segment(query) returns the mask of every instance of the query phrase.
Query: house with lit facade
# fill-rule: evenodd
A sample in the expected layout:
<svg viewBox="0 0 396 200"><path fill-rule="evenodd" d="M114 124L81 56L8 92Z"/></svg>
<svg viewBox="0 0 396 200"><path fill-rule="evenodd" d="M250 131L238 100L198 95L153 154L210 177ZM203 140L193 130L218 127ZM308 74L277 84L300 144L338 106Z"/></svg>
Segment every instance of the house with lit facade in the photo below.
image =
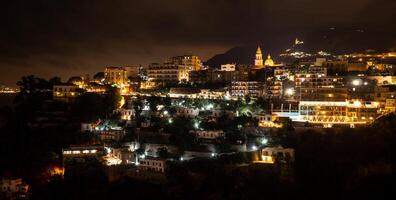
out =
<svg viewBox="0 0 396 200"><path fill-rule="evenodd" d="M59 85L54 85L53 88L53 98L57 100L60 100L69 101L74 98L78 96L80 94L80 90L79 86L72 84L61 84Z"/></svg>

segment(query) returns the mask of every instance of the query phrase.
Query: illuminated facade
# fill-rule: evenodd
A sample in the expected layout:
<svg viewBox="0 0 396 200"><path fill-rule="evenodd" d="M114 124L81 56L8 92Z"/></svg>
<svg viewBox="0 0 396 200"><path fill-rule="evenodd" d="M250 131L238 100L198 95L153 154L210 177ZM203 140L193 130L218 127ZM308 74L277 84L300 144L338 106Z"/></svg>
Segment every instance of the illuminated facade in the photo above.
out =
<svg viewBox="0 0 396 200"><path fill-rule="evenodd" d="M338 124L364 124L373 122L378 116L379 104L378 102L363 102L356 100L352 100L350 101L301 101L299 104L299 113L302 121L306 121L310 123L329 124L327 125Z"/></svg>
<svg viewBox="0 0 396 200"><path fill-rule="evenodd" d="M77 147L73 147L62 149L62 154L64 159L68 158L83 157L87 157L85 156L92 157L96 157L104 154L104 146L75 146Z"/></svg>
<svg viewBox="0 0 396 200"><path fill-rule="evenodd" d="M267 66L272 66L270 67L275 66L274 62L271 58L270 54L268 54L267 59L265 61L264 65Z"/></svg>
<svg viewBox="0 0 396 200"><path fill-rule="evenodd" d="M233 81L231 84L231 95L237 97L241 97L249 95L249 96L256 97L263 95L264 89L263 84L262 82L254 81Z"/></svg>
<svg viewBox="0 0 396 200"><path fill-rule="evenodd" d="M224 137L225 135L225 133L221 130L206 131L204 130L190 130L190 134L193 134L197 139L212 140L218 139Z"/></svg>
<svg viewBox="0 0 396 200"><path fill-rule="evenodd" d="M106 67L104 73L104 78L106 83L109 84L115 84L120 85L127 84L128 82L128 75L127 70L123 67Z"/></svg>
<svg viewBox="0 0 396 200"><path fill-rule="evenodd" d="M295 160L295 154L294 149L290 148L274 147L268 147L261 150L261 162L265 163L272 164L276 162L288 163L296 161Z"/></svg>
<svg viewBox="0 0 396 200"><path fill-rule="evenodd" d="M235 71L236 67L236 64L223 64L225 65L221 65L221 71Z"/></svg>
<svg viewBox="0 0 396 200"><path fill-rule="evenodd" d="M282 124L276 122L276 121L278 117L276 114L266 114L262 115L258 115L257 114L256 119L258 119L258 126L264 128L281 128L282 126Z"/></svg>
<svg viewBox="0 0 396 200"><path fill-rule="evenodd" d="M259 46L258 47L258 48L256 52L255 60L254 65L256 68L260 68L263 67L263 59L261 50Z"/></svg>
<svg viewBox="0 0 396 200"><path fill-rule="evenodd" d="M147 158L140 161L138 166L139 170L150 172L154 172L165 173L166 167L166 160L157 158Z"/></svg>
<svg viewBox="0 0 396 200"><path fill-rule="evenodd" d="M148 75L149 81L173 82L189 82L189 75L191 71L198 71L202 69L202 65L201 61L198 56L192 55L185 55L183 56L178 56L170 58L162 64L158 63L154 63L149 66L148 71Z"/></svg>
<svg viewBox="0 0 396 200"><path fill-rule="evenodd" d="M62 99L66 100L68 99L77 97L79 94L79 86L71 84L63 84L61 85L54 85L53 88L53 98L55 99L62 100Z"/></svg>

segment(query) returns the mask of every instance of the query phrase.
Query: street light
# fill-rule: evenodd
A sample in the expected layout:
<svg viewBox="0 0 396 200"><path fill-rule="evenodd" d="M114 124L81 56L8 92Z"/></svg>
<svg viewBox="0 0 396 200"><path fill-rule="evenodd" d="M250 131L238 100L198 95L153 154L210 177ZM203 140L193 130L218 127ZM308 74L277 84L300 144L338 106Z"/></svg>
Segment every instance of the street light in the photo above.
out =
<svg viewBox="0 0 396 200"><path fill-rule="evenodd" d="M285 92L287 96L291 96L295 94L295 92L294 88L288 88L288 90L287 88Z"/></svg>
<svg viewBox="0 0 396 200"><path fill-rule="evenodd" d="M200 123L196 122L195 121L194 126L197 130L199 128L199 124Z"/></svg>
<svg viewBox="0 0 396 200"><path fill-rule="evenodd" d="M356 79L352 81L352 85L357 86L361 85L361 80L360 79Z"/></svg>
<svg viewBox="0 0 396 200"><path fill-rule="evenodd" d="M263 144L264 145L268 143L268 139L264 138L261 140L262 145Z"/></svg>

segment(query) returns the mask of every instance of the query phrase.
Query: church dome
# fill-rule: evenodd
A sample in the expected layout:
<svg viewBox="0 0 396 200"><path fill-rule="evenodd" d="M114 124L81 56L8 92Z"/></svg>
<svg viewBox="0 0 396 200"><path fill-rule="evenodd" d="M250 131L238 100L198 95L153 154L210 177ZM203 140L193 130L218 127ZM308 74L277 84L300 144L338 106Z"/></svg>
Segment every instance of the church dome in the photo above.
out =
<svg viewBox="0 0 396 200"><path fill-rule="evenodd" d="M267 59L265 61L265 66L274 66L274 61L272 60L270 55L268 53Z"/></svg>

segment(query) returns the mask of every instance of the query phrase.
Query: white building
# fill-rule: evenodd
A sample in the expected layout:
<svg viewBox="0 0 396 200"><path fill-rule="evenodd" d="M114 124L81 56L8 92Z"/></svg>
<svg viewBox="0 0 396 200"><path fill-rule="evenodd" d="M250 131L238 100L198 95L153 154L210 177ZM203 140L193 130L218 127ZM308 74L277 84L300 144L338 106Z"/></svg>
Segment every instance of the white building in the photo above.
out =
<svg viewBox="0 0 396 200"><path fill-rule="evenodd" d="M143 171L154 172L165 173L166 167L166 161L165 159L153 158L146 158L142 160L140 160L138 167L138 169Z"/></svg>

